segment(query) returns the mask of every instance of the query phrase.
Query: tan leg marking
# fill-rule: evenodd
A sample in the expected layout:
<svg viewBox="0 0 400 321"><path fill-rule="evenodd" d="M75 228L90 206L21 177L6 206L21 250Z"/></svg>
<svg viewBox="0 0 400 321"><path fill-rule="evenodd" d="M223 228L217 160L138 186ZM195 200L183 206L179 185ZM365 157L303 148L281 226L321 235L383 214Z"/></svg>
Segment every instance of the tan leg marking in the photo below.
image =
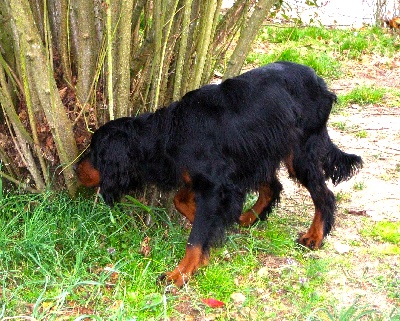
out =
<svg viewBox="0 0 400 321"><path fill-rule="evenodd" d="M186 187L181 188L175 196L173 201L175 206L178 211L190 221L190 223L193 223L195 215L196 209L195 197L194 193L190 188L185 186Z"/></svg>
<svg viewBox="0 0 400 321"><path fill-rule="evenodd" d="M323 232L324 226L321 213L320 211L316 209L312 224L311 225L308 231L308 232L301 236L298 240L299 243L313 250L318 249L322 246L323 236Z"/></svg>
<svg viewBox="0 0 400 321"><path fill-rule="evenodd" d="M186 250L185 256L174 270L166 273L160 278L168 280L166 281L174 284L178 287L182 287L189 279L200 267L208 264L209 255L203 252L201 246L197 245L187 245Z"/></svg>
<svg viewBox="0 0 400 321"><path fill-rule="evenodd" d="M273 193L272 189L267 185L262 185L259 189L259 196L256 202L250 210L242 214L239 219L239 224L242 226L246 227L250 226L256 221L258 217L262 212L270 203L272 201Z"/></svg>

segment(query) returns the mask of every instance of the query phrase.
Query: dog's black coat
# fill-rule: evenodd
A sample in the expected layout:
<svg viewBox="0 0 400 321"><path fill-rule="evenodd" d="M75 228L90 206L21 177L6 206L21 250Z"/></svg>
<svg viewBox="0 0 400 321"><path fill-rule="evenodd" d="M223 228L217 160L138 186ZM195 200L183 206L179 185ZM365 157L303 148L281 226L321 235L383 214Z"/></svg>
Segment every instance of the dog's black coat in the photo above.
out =
<svg viewBox="0 0 400 321"><path fill-rule="evenodd" d="M189 174L196 201L196 214L188 244L200 244L205 252L220 238L227 224L238 221L246 193L264 185L270 186L274 192L273 202L278 200L281 186L277 178L277 171L282 162L286 162L291 175L309 190L316 208L322 213L324 236L330 232L334 219L335 203L334 194L326 187L325 180L330 178L335 184L350 177L362 163L360 156L345 154L333 144L328 135L326 124L336 96L328 90L324 81L309 67L287 62L277 62L247 72L237 77L225 81L218 85L208 85L188 93L181 100L155 112L132 118L123 118L108 122L94 133L90 148L90 162L100 173L100 191L106 203L112 204L123 194L147 184L153 184L165 190L180 188L183 173Z"/></svg>

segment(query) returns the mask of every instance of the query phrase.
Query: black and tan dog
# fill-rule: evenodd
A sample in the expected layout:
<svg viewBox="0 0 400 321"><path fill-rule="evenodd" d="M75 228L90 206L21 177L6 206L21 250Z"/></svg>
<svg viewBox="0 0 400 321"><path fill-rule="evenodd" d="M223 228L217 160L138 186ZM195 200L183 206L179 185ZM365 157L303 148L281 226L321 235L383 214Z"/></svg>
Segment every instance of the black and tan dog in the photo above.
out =
<svg viewBox="0 0 400 321"><path fill-rule="evenodd" d="M327 187L325 180L330 179L336 184L351 177L362 164L360 156L345 153L332 143L327 131L327 121L336 96L328 90L324 81L309 67L287 62L277 62L247 72L237 77L229 79L218 85L208 85L188 93L182 99L152 113L132 118L123 118L108 122L94 133L88 154L77 164L77 176L85 186L99 186L101 194L107 204L114 204L124 193L142 188L146 184L155 185L165 190L172 190L180 188L174 199L175 206L193 225L187 244L185 256L174 270L163 275L166 280L181 287L197 269L208 262L210 247L223 240L225 228L236 221L244 226L252 225L257 219L264 219L278 201L282 187L276 175L281 163L285 164L291 176L308 189L315 207L315 215L310 228L298 241L311 249L320 248L324 237L330 232L334 222L335 200L333 193ZM259 198L250 211L241 214L246 192L259 191Z"/></svg>

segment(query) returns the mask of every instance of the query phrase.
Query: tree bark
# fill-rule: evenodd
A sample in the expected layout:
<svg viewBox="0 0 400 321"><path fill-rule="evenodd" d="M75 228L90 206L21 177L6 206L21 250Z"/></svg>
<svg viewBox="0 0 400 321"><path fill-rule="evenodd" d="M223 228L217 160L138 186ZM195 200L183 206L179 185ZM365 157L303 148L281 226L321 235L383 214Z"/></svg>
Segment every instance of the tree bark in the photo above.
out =
<svg viewBox="0 0 400 321"><path fill-rule="evenodd" d="M181 27L181 32L177 54L175 72L173 94L173 100L177 100L181 97L182 93L181 91L182 87L182 77L187 49L188 43L189 30L191 9L191 0L184 0L181 9L183 12Z"/></svg>
<svg viewBox="0 0 400 321"><path fill-rule="evenodd" d="M57 44L58 52L60 56L60 60L64 77L64 79L71 88L73 88L73 79L72 75L71 54L70 30L69 9L69 0L54 0L54 9L50 11L53 17L53 35L56 40L55 43ZM58 11L58 20L55 20L56 12L53 11Z"/></svg>
<svg viewBox="0 0 400 321"><path fill-rule="evenodd" d="M45 184L40 172L36 166L33 155L32 156L31 146L33 146L33 141L29 134L24 127L15 111L15 107L13 105L10 92L9 92L3 68L0 68L0 104L5 112L5 115L8 119L8 126L10 130L10 133L15 132L15 138L13 136L14 144L21 158L32 177L35 186L38 191L44 191L45 187ZM4 160L2 155L2 160Z"/></svg>

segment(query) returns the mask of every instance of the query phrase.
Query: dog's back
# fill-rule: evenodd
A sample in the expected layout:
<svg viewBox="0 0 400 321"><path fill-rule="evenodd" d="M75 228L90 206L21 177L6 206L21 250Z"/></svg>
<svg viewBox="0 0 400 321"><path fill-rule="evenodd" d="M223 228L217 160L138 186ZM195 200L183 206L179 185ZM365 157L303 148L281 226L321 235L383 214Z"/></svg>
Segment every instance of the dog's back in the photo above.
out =
<svg viewBox="0 0 400 321"><path fill-rule="evenodd" d="M314 70L308 66L297 64L291 62L281 61L264 66L253 70L240 76L247 79L254 78L259 78L258 82L262 82L266 85L270 84L286 90L290 97L291 101L285 104L287 108L291 108L295 110L297 126L303 130L308 132L310 131L314 132L323 128L327 122L333 105L336 101L336 95L328 90L326 83L321 77L317 76ZM278 101L284 97L277 97Z"/></svg>

